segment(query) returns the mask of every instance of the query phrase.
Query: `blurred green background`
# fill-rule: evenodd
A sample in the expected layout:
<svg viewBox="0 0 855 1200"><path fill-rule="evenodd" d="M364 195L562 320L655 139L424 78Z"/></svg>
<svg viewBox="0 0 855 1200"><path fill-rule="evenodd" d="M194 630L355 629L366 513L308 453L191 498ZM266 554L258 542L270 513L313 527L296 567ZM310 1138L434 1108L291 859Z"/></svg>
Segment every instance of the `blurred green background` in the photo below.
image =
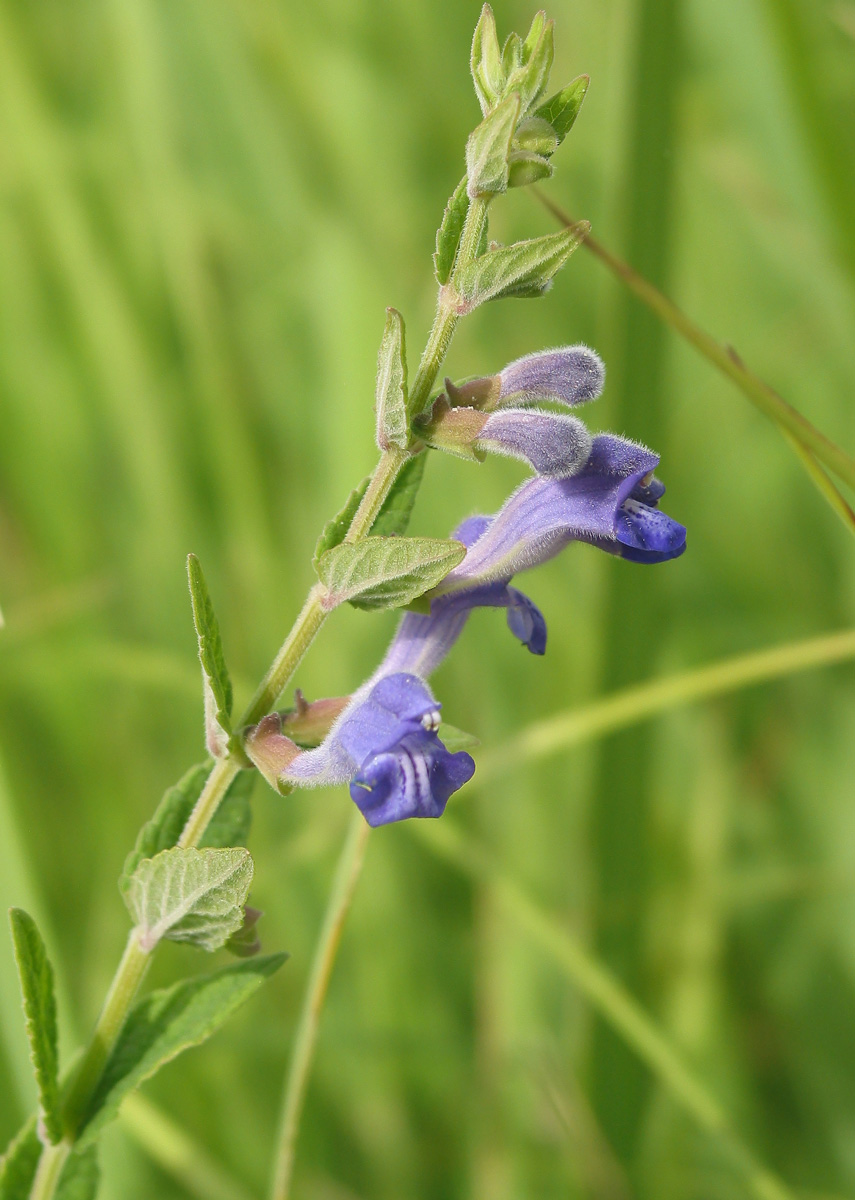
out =
<svg viewBox="0 0 855 1200"><path fill-rule="evenodd" d="M386 304L403 310L414 360L433 313L432 238L478 112L467 71L475 0L0 0L0 606L0 901L34 907L45 928L65 992L65 1061L94 1018L125 938L126 915L115 885L123 856L163 790L203 754L199 679L183 563L190 549L202 557L241 700L248 697L311 584L310 555L319 528L373 463L373 375ZM813 672L678 713L538 764L520 763L456 799L448 815L494 852L504 869L615 970L721 1098L747 1141L804 1197L855 1196L855 697L851 665ZM309 1200L576 1198L722 1200L747 1194L739 1177L496 901L399 826L375 834L331 988L298 1154L294 1195ZM855 135L855 4L850 0L557 0L555 89L583 70L593 81L578 124L558 156L550 194L673 296L841 444L855 448ZM652 571L577 546L524 581L551 625L546 659L524 655L495 612L479 612L435 682L449 721L479 734L485 753L523 725L634 681L852 623L855 549L772 426L579 251L544 300L487 305L464 323L448 362L453 375L493 372L519 353L579 340L597 347L610 368L605 396L586 417L660 450L669 512L690 527L687 555ZM265 948L291 950L291 962L213 1042L165 1070L146 1091L257 1196L266 1188L280 1088L307 969L351 803L343 790L278 797L258 786L252 843ZM495 510L523 472L494 459L480 467L432 455L413 531L443 535L466 513ZM299 673L309 697L351 691L377 663L396 618L339 611ZM0 953L0 1144L15 1131L32 1101L7 942ZM188 1196L116 1125L105 1140L105 1197ZM528 194L496 204L493 231L502 241L555 227ZM209 966L203 954L169 946L157 960L155 983ZM528 28L531 6L497 0L499 33Z"/></svg>

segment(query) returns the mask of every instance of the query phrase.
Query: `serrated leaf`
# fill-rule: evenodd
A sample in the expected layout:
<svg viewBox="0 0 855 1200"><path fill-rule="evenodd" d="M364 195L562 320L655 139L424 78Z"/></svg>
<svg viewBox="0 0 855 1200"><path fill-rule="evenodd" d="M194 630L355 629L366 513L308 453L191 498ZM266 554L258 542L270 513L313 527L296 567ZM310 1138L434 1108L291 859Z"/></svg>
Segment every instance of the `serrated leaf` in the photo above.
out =
<svg viewBox="0 0 855 1200"><path fill-rule="evenodd" d="M518 93L512 93L493 110L470 135L466 149L467 179L467 191L470 198L500 194L506 191L508 179L508 161L513 137L520 111L520 97Z"/></svg>
<svg viewBox="0 0 855 1200"><path fill-rule="evenodd" d="M37 1085L40 1109L45 1130L50 1141L57 1144L63 1136L58 1083L58 1041L53 969L49 961L44 943L33 918L22 909L12 908L9 915L14 949L23 1000L26 1031Z"/></svg>
<svg viewBox="0 0 855 1200"><path fill-rule="evenodd" d="M371 534L377 536L400 536L406 532L415 503L424 472L427 456L424 452L409 459L401 469L371 528Z"/></svg>
<svg viewBox="0 0 855 1200"><path fill-rule="evenodd" d="M375 394L376 410L376 436L378 446L383 452L393 445L405 450L409 442L407 374L405 328L402 316L396 309L389 307L387 311L387 317L379 351Z"/></svg>
<svg viewBox="0 0 855 1200"><path fill-rule="evenodd" d="M546 290L553 277L581 242L590 227L585 221L570 229L492 250L462 269L455 278L455 285L467 311L485 302L515 295L534 295Z"/></svg>
<svg viewBox="0 0 855 1200"><path fill-rule="evenodd" d="M171 848L140 862L130 879L125 896L125 902L139 931L140 946L148 952L162 939L189 942L210 951L220 948L243 923L243 909L252 878L253 866L249 852L242 848L201 849L191 848Z"/></svg>
<svg viewBox="0 0 855 1200"><path fill-rule="evenodd" d="M152 819L144 825L139 834L134 849L127 857L119 883L120 891L126 893L130 879L140 862L176 845L213 766L209 761L190 768L177 784L166 791ZM241 771L231 784L206 830L200 843L200 848L242 846L248 841L252 815L250 798L256 779L255 771Z"/></svg>
<svg viewBox="0 0 855 1200"><path fill-rule="evenodd" d="M318 575L329 591L329 608L348 601L357 607L370 610L398 607L408 603L441 581L465 557L465 547L459 542L449 539L369 536L355 543L343 543L323 556L318 565Z"/></svg>
<svg viewBox="0 0 855 1200"><path fill-rule="evenodd" d="M494 14L489 4L485 3L474 32L470 58L470 67L477 96L485 115L495 104L502 92L504 80L501 51L499 44Z"/></svg>
<svg viewBox="0 0 855 1200"><path fill-rule="evenodd" d="M453 753L463 750L469 750L481 744L478 738L446 722L441 722L437 735L448 751Z"/></svg>
<svg viewBox="0 0 855 1200"><path fill-rule="evenodd" d="M249 959L228 966L214 973L184 981L172 987L152 992L133 1008L112 1051L81 1127L78 1145L81 1149L91 1144L106 1124L115 1117L122 1099L167 1063L186 1050L203 1042L281 966L288 955L279 954Z"/></svg>
<svg viewBox="0 0 855 1200"><path fill-rule="evenodd" d="M446 205L441 223L436 236L436 250L433 257L436 279L441 286L447 283L450 277L460 240L469 204L469 197L467 191L467 177L463 176Z"/></svg>
<svg viewBox="0 0 855 1200"><path fill-rule="evenodd" d="M559 92L554 95L538 108L533 115L548 122L555 132L560 145L574 124L590 83L588 75L581 75Z"/></svg>
<svg viewBox="0 0 855 1200"><path fill-rule="evenodd" d="M216 757L221 757L226 752L231 731L230 721L233 699L232 685L225 661L219 627L200 562L196 555L190 553L187 560L188 578L194 622L198 643L198 651L202 669L205 707L206 740L209 751Z"/></svg>
<svg viewBox="0 0 855 1200"><path fill-rule="evenodd" d="M0 1160L0 1200L29 1200L43 1146L38 1137L35 1118L31 1118L9 1146ZM93 1200L97 1193L100 1174L97 1161L97 1150L95 1145L81 1151L76 1147L71 1153L65 1163L54 1193L54 1200Z"/></svg>
<svg viewBox="0 0 855 1200"><path fill-rule="evenodd" d="M313 557L313 564L317 569L317 564L322 554L340 544L344 539L370 482L372 476L366 476L364 480L351 492L343 507L325 526L317 542Z"/></svg>

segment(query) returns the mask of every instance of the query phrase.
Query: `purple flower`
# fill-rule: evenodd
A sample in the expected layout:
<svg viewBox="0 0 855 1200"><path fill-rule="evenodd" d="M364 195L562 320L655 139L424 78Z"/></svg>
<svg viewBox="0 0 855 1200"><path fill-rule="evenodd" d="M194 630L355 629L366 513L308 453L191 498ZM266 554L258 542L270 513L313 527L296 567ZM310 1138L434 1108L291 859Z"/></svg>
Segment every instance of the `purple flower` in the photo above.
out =
<svg viewBox="0 0 855 1200"><path fill-rule="evenodd" d="M527 461L539 475L566 476L573 474L583 466L590 454L592 437L585 425L575 417L528 409L507 408L490 413L474 444L477 449L496 452Z"/></svg>
<svg viewBox="0 0 855 1200"><path fill-rule="evenodd" d="M451 407L443 394L434 403L430 415L416 426L420 437L430 446L460 456L482 460L487 452L492 452L526 461L538 474L560 476L573 474L584 465L590 454L592 438L586 426L576 417L537 409L507 408L487 413L472 407Z"/></svg>
<svg viewBox="0 0 855 1200"><path fill-rule="evenodd" d="M246 738L247 753L276 787L349 783L351 796L371 826L413 817L441 816L451 795L472 777L475 763L466 752L451 753L439 739L440 708L425 681L450 652L474 607L504 607L510 629L533 654L545 653L547 624L534 603L509 583L517 572L548 560L571 541L583 541L636 562L658 563L678 556L685 550L686 529L657 508L665 487L652 475L659 457L643 447L613 434L594 436L587 457L571 476L533 478L518 488L495 517L476 516L465 520L453 535L467 546L466 557L427 598L428 612L405 612L386 656L373 676L352 696L320 746L302 752L284 733L281 720L266 717Z"/></svg>
<svg viewBox="0 0 855 1200"><path fill-rule="evenodd" d="M680 556L686 547L686 529L657 508L665 487L652 474L659 457L643 447L615 435L603 434L595 436L587 463L574 475L566 478L536 478L521 485L471 547L462 563L431 594L446 599L496 581L506 582L518 572L545 562L573 540L589 542L608 552L641 563L656 563Z"/></svg>
<svg viewBox="0 0 855 1200"><path fill-rule="evenodd" d="M320 747L298 754L282 772L281 781L300 786L316 786L350 782L350 795L372 827L411 817L437 817L441 815L451 794L471 778L476 765L466 752L450 753L437 736L441 708L422 679L406 672L379 673L358 690Z"/></svg>
<svg viewBox="0 0 855 1200"><path fill-rule="evenodd" d="M513 404L520 406L549 401L574 406L597 398L602 392L605 376L604 365L596 353L583 344L533 353L508 364L498 375L474 380L457 387L446 378L446 392L454 405L472 405L487 411Z"/></svg>
<svg viewBox="0 0 855 1200"><path fill-rule="evenodd" d="M424 681L446 657L474 607L505 607L509 627L533 654L545 653L547 625L533 601L502 580L472 587L463 592L433 600L429 614L406 612L386 655L376 672L350 699L320 746L303 752L284 734L281 720L276 713L256 726L245 739L246 752L277 790L349 783L351 796L371 825L380 825L411 817L436 817L442 815L450 796L471 778L476 766L466 752L450 753L438 737L441 707ZM466 519L453 535L471 547L490 524L490 518L478 517Z"/></svg>

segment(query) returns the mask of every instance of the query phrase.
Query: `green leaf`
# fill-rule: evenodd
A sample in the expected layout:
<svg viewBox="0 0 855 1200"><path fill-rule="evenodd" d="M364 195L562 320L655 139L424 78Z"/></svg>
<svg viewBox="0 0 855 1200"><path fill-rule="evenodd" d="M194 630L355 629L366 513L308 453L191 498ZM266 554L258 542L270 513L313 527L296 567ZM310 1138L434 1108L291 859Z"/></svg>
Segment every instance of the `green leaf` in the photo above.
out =
<svg viewBox="0 0 855 1200"><path fill-rule="evenodd" d="M469 197L467 191L467 177L464 176L456 187L445 208L442 220L436 236L436 250L433 257L436 279L441 286L447 283L450 277L460 240L469 204Z"/></svg>
<svg viewBox="0 0 855 1200"><path fill-rule="evenodd" d="M504 73L494 14L490 5L485 2L474 33L470 59L470 66L475 88L484 115L491 109L502 94L504 83Z"/></svg>
<svg viewBox="0 0 855 1200"><path fill-rule="evenodd" d="M328 607L332 608L346 600L362 609L383 609L405 605L440 582L465 557L465 547L459 542L449 539L371 536L354 543L344 543L323 555L318 565L318 574L330 593Z"/></svg>
<svg viewBox="0 0 855 1200"><path fill-rule="evenodd" d="M351 492L343 507L325 526L316 545L313 558L315 569L322 554L340 544L344 539L370 482L372 476L366 476L364 480Z"/></svg>
<svg viewBox="0 0 855 1200"><path fill-rule="evenodd" d="M521 115L525 115L542 94L547 86L554 56L554 24L542 11L536 14L526 40L520 46L518 53L520 65L508 70L505 86L506 90L517 90L521 97ZM516 54L516 47L512 44L511 49Z"/></svg>
<svg viewBox="0 0 855 1200"><path fill-rule="evenodd" d="M554 95L538 108L533 115L546 121L555 130L559 146L573 126L586 94L590 81L588 75L581 75L559 92Z"/></svg>
<svg viewBox="0 0 855 1200"><path fill-rule="evenodd" d="M518 33L512 32L508 36L502 49L502 67L504 79L504 86L507 86L507 79L522 66L522 49L523 43Z"/></svg>
<svg viewBox="0 0 855 1200"><path fill-rule="evenodd" d="M127 857L119 883L120 891L124 894L127 890L130 879L140 862L176 845L213 766L209 761L191 768L178 783L166 791L152 819L144 825L139 834L134 849ZM252 814L250 798L256 779L256 773L252 771L241 771L229 787L200 843L201 847L224 847L245 845L248 840Z"/></svg>
<svg viewBox="0 0 855 1200"><path fill-rule="evenodd" d="M409 459L401 469L372 526L371 533L376 536L400 536L406 532L415 503L424 472L427 456L424 452Z"/></svg>
<svg viewBox="0 0 855 1200"><path fill-rule="evenodd" d="M481 741L476 737L450 724L442 721L437 732L439 738L449 751L453 753L462 750L468 750L479 745Z"/></svg>
<svg viewBox="0 0 855 1200"><path fill-rule="evenodd" d="M461 270L456 279L456 286L467 311L485 302L510 296L529 296L541 294L548 288L553 277L580 243L590 227L585 221L572 228L490 251Z"/></svg>
<svg viewBox="0 0 855 1200"><path fill-rule="evenodd" d="M249 959L228 966L214 973L185 981L149 994L133 1008L107 1063L82 1125L78 1146L85 1149L116 1115L123 1098L183 1051L204 1041L282 965L288 955L279 954Z"/></svg>
<svg viewBox="0 0 855 1200"><path fill-rule="evenodd" d="M226 667L219 627L200 562L196 555L190 554L187 559L188 577L194 622L197 635L199 656L202 668L205 705L206 736L208 748L215 757L221 757L226 751L231 730L230 720L233 700L232 684Z"/></svg>
<svg viewBox="0 0 855 1200"><path fill-rule="evenodd" d="M405 328L402 316L396 309L389 307L387 311L386 322L379 351L375 394L376 402L376 433L378 446L383 452L393 445L405 450L410 440L407 410L407 374Z"/></svg>
<svg viewBox="0 0 855 1200"><path fill-rule="evenodd" d="M171 848L140 862L130 879L125 901L135 923L140 929L140 946L149 952L163 938L191 943L210 951L220 948L243 923L243 908L252 879L253 865L249 852L243 848L200 849L192 848Z"/></svg>
<svg viewBox="0 0 855 1200"><path fill-rule="evenodd" d="M0 1159L0 1200L29 1200L43 1146L38 1137L36 1120L33 1116L27 1123ZM95 1200L99 1181L99 1171L95 1145L81 1151L77 1147L71 1152L64 1166L54 1194L54 1200Z"/></svg>
<svg viewBox="0 0 855 1200"><path fill-rule="evenodd" d="M508 161L513 137L520 111L520 97L518 93L512 93L493 110L470 135L466 146L467 190L470 198L500 194L507 190L508 179Z"/></svg>
<svg viewBox="0 0 855 1200"><path fill-rule="evenodd" d="M26 1030L37 1085L40 1109L45 1130L50 1141L57 1144L63 1137L58 1084L58 1041L53 969L49 961L44 943L33 918L22 909L12 908L9 915L14 949L23 1000Z"/></svg>

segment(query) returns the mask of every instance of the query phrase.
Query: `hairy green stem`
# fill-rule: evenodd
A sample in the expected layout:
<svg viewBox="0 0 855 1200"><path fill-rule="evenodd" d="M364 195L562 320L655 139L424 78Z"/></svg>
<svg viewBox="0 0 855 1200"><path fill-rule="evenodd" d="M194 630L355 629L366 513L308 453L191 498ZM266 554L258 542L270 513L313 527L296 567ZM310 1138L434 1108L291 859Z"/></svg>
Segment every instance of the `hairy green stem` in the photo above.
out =
<svg viewBox="0 0 855 1200"><path fill-rule="evenodd" d="M271 1200L287 1200L290 1190L298 1131L317 1037L320 1018L343 928L361 871L370 828L357 810L353 816L339 860L318 940L305 992L284 1090L271 1195Z"/></svg>
<svg viewBox="0 0 855 1200"><path fill-rule="evenodd" d="M453 271L448 285L440 288L434 321L410 392L409 407L411 417L418 416L425 408L435 381L460 317L455 304L454 282L461 268L475 259L488 219L489 197L480 197L470 202L461 236Z"/></svg>
<svg viewBox="0 0 855 1200"><path fill-rule="evenodd" d="M132 930L86 1052L76 1073L64 1105L64 1123L67 1137L73 1141L86 1115L86 1111L106 1063L115 1045L136 992L148 968L151 956L140 947L136 929Z"/></svg>
<svg viewBox="0 0 855 1200"><path fill-rule="evenodd" d="M790 434L817 459L849 486L855 489L855 460L823 434L770 386L748 369L731 347L722 345L697 325L656 287L589 234L584 240L585 247L598 258L653 311L733 381L756 407ZM534 189L538 199L562 225L571 229L579 223L538 190Z"/></svg>

